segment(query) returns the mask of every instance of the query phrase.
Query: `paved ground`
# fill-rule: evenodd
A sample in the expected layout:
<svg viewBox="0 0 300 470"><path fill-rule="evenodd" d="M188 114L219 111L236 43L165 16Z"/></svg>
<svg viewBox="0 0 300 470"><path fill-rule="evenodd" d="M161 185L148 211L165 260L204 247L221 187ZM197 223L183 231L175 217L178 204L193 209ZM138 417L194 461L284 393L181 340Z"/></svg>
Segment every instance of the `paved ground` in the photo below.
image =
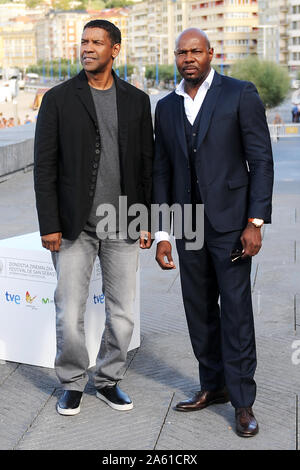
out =
<svg viewBox="0 0 300 470"><path fill-rule="evenodd" d="M292 363L292 352L297 360L300 356L292 346L295 340L300 340L300 168L299 139L274 144L276 171L273 224L264 228L264 244L262 252L254 259L252 275L253 300L257 338L258 362L256 377L258 392L254 410L260 424L260 434L252 439L240 439L234 432L234 413L230 404L218 405L196 413L180 414L173 410L174 404L198 388L197 366L190 346L181 298L178 271L161 272L154 262L154 248L141 254L141 347L129 354L127 371L122 386L132 396L135 406L131 412L123 413L114 411L96 398L92 386L88 385L80 414L72 418L59 416L54 409L60 390L53 370L8 362L0 365L0 449L174 449L178 450L223 449L299 449L299 412L300 366ZM0 239L37 230L31 173L17 175L0 185Z"/></svg>

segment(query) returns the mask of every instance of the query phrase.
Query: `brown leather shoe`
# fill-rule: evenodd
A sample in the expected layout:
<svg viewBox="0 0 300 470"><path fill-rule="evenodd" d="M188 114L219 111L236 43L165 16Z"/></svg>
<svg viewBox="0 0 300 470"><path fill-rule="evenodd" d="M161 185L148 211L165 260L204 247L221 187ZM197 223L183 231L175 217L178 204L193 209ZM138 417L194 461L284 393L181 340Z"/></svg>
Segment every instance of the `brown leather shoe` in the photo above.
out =
<svg viewBox="0 0 300 470"><path fill-rule="evenodd" d="M235 408L236 430L237 434L241 437L251 437L257 434L259 430L259 427L251 407L243 408Z"/></svg>
<svg viewBox="0 0 300 470"><path fill-rule="evenodd" d="M229 401L229 396L225 387L224 389L217 391L199 391L190 399L182 401L177 404L174 409L178 411L196 411L205 408L210 405L215 404L225 403Z"/></svg>

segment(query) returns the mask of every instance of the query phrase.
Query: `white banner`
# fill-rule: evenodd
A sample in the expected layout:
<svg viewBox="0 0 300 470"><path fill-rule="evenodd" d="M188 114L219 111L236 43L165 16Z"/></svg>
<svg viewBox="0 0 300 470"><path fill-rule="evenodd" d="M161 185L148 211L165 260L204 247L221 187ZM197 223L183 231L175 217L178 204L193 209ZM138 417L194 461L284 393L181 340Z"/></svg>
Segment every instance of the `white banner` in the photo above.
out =
<svg viewBox="0 0 300 470"><path fill-rule="evenodd" d="M56 349L55 316L55 310L53 298L56 285L56 274L52 262L50 252L42 248L38 232L19 237L15 237L0 241L0 359L22 363L53 368ZM92 274L85 318L86 342L90 357L90 367L94 365L100 345L105 319L105 311L104 307L105 299L102 289L102 283L100 265L97 257ZM129 350L136 348L140 345L140 306L139 283L139 272L138 270L135 309L135 326Z"/></svg>

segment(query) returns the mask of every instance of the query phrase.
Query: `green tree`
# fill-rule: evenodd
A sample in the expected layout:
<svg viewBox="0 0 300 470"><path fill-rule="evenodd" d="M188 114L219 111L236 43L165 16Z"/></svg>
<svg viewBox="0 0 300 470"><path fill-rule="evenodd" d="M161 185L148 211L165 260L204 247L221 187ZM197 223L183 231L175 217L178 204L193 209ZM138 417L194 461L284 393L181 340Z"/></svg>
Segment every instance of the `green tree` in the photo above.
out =
<svg viewBox="0 0 300 470"><path fill-rule="evenodd" d="M105 2L106 1L100 0L81 0L83 7L83 9L89 8L90 9L97 10L101 10L105 8L106 7Z"/></svg>
<svg viewBox="0 0 300 470"><path fill-rule="evenodd" d="M54 0L53 5L54 9L59 10L70 10L71 8L70 6L71 0Z"/></svg>
<svg viewBox="0 0 300 470"><path fill-rule="evenodd" d="M26 7L30 8L34 8L42 3L41 0L25 0Z"/></svg>
<svg viewBox="0 0 300 470"><path fill-rule="evenodd" d="M130 5L134 2L127 0L105 0L105 7L108 8L121 7L125 7Z"/></svg>
<svg viewBox="0 0 300 470"><path fill-rule="evenodd" d="M290 87L290 80L287 70L273 62L260 60L256 57L251 56L235 63L232 68L231 75L236 78L253 82L257 88L261 98L266 108L271 108L279 105L286 97Z"/></svg>
<svg viewBox="0 0 300 470"><path fill-rule="evenodd" d="M119 67L114 66L114 70L118 73L119 77L123 79L125 78L125 67L124 65L120 65ZM127 78L131 76L133 73L134 68L133 65L129 64L127 66Z"/></svg>

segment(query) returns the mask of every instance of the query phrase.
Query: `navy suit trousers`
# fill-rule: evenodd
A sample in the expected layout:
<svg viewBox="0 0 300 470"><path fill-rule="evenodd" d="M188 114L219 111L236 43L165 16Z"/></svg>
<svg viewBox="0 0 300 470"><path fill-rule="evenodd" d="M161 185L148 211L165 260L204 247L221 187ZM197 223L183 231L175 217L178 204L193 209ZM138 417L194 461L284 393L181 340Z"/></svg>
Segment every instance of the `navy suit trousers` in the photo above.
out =
<svg viewBox="0 0 300 470"><path fill-rule="evenodd" d="M250 275L251 269L251 258L240 259L232 263L230 255L233 249L242 248L240 239L241 231L236 231L225 233L216 232L205 216L204 244L201 250L185 250L185 239L175 241L179 257L181 284L184 304L190 336L194 352L199 364L200 381L202 390L219 390L226 385L233 407L245 407L252 406L255 400L256 388L254 377L256 366L256 352L253 313L252 308ZM218 302L220 297L220 307Z"/></svg>

